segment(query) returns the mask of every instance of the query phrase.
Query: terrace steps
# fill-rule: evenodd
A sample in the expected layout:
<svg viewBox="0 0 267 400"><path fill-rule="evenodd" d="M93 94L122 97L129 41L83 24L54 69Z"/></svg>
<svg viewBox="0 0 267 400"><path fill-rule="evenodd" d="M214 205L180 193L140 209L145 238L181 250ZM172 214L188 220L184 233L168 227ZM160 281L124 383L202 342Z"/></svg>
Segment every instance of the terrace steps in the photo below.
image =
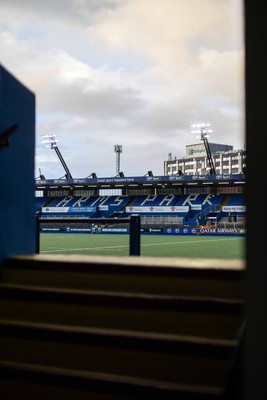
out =
<svg viewBox="0 0 267 400"><path fill-rule="evenodd" d="M35 255L5 259L2 266L2 279L0 285L0 391L14 398L41 398L85 398L106 400L121 399L212 399L223 398L238 343L238 333L243 323L243 272L242 263L231 261L203 260L203 269L193 260L180 259L172 260L137 257L76 257Z"/></svg>

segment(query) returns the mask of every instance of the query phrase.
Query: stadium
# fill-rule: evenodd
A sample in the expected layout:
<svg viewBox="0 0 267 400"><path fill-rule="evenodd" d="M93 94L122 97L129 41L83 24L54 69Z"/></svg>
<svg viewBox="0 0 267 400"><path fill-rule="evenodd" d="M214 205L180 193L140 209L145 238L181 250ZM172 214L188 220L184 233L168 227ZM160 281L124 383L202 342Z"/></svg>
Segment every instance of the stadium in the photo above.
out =
<svg viewBox="0 0 267 400"><path fill-rule="evenodd" d="M203 147L207 152L205 163L206 167L205 173L189 175L181 171L175 174L160 176L155 176L151 170L144 176L136 176L126 177L120 170L120 162L119 157L122 150L122 146L115 145L117 174L115 177L97 177L95 172L85 179L73 178L67 165L59 149L54 135L49 136L48 140L52 149L54 149L65 171L65 176L60 179L45 179L44 175L40 175L36 180L36 191L39 195L36 199L36 213L39 223L41 233L48 233L121 234L130 234L130 225L125 224L123 220L138 215L140 219L140 235L160 236L211 236L246 236L246 211L244 195L245 176L244 172L245 166L243 161L236 173L220 174L216 170L213 159L216 154L211 152L206 133L206 125L203 123L202 130ZM113 237L108 245L112 246ZM79 243L72 248L79 248ZM198 148L202 145L197 143Z"/></svg>

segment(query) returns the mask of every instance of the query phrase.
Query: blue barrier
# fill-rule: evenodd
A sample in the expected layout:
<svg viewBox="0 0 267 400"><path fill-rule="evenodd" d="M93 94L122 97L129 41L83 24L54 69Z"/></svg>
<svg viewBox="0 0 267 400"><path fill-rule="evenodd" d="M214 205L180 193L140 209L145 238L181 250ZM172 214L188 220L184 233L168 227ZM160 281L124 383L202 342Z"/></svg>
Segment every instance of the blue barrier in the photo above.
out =
<svg viewBox="0 0 267 400"><path fill-rule="evenodd" d="M59 218L44 218L36 217L36 226L37 230L36 237L36 253L40 253L40 227L41 223L49 222L58 223L56 224L63 223L77 223L77 222L81 223L101 224L105 223L106 224L110 223L121 224L129 224L130 239L129 240L129 256L140 256L140 215L133 215L129 218L78 218L80 219L74 218L69 218L65 219Z"/></svg>

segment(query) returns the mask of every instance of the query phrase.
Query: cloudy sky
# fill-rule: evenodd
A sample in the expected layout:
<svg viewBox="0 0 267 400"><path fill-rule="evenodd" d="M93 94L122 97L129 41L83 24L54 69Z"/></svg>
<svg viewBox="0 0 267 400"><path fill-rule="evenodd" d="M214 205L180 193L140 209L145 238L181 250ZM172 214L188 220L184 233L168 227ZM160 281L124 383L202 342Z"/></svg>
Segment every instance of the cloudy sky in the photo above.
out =
<svg viewBox="0 0 267 400"><path fill-rule="evenodd" d="M156 175L163 175L163 164L169 153L180 158L185 156L185 145L199 142L191 132L191 124L202 122L211 123L213 132L209 142L233 145L235 149L244 148L244 53L242 0L21 0L0 0L0 62L36 95L36 175L40 171L48 178L59 178L65 173L54 150L48 149L41 142L41 134L56 134L59 148L74 178L83 178L95 171L99 177L116 176L116 163L115 144L122 145L121 169L126 176L145 175L149 169Z"/></svg>

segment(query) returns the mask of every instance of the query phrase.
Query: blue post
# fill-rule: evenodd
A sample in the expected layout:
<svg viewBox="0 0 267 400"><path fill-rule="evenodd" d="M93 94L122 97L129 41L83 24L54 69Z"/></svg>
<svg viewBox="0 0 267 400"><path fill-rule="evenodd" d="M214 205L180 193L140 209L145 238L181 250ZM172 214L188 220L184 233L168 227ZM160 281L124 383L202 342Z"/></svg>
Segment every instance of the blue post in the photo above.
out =
<svg viewBox="0 0 267 400"><path fill-rule="evenodd" d="M138 215L132 215L130 221L130 248L129 255L132 256L140 256L140 216Z"/></svg>
<svg viewBox="0 0 267 400"><path fill-rule="evenodd" d="M40 225L39 216L37 216L36 219L36 254L39 254L40 252Z"/></svg>

